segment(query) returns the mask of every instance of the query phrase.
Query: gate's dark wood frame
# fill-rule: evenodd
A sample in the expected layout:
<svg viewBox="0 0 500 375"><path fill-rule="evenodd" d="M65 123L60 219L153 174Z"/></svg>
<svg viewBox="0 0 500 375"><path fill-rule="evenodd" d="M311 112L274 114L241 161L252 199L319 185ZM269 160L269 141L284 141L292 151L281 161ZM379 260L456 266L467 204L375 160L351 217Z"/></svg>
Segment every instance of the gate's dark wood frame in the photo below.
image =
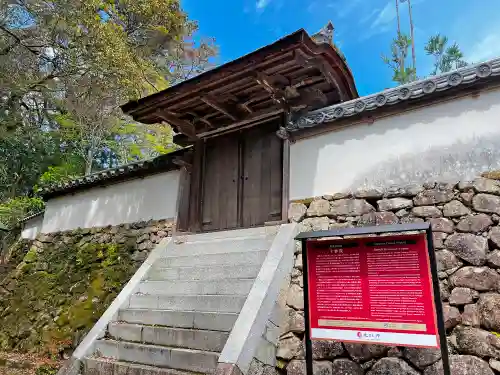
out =
<svg viewBox="0 0 500 375"><path fill-rule="evenodd" d="M177 232L195 232L242 228L263 225L268 222L281 222L287 218L289 174L289 142L281 140L276 136L275 132L282 123L282 119L277 118L267 123L225 134L221 136L199 141L194 145L189 166L183 170L178 208ZM207 171L207 143L216 142L224 137L229 137L229 142L234 142L233 146L237 148L237 170L233 171L232 182L236 184L235 190L230 190L230 195L227 203L236 215L236 222L232 225L204 222L204 194L210 187L204 185L210 183L210 177L206 175ZM269 183L270 185L269 196L263 197L262 202L258 207L247 205L244 186L249 177L245 162L249 160L245 146L256 132L257 137L253 140L261 141L267 137L272 138L269 145L270 149L266 149L275 160L268 161L271 166L268 172L277 178L270 177ZM275 200L271 206L274 210L274 216L263 211L269 208L265 199ZM279 204L276 206L276 188L279 184L280 189ZM249 217L247 213L252 209L253 216ZM221 149L220 152L223 156L226 150ZM274 195L271 187L275 188ZM258 221L260 215L263 219ZM262 139L257 138L262 135ZM279 151L275 148L279 146ZM273 164L276 168L272 169ZM256 174L254 169L254 178ZM255 180L260 181L257 177Z"/></svg>

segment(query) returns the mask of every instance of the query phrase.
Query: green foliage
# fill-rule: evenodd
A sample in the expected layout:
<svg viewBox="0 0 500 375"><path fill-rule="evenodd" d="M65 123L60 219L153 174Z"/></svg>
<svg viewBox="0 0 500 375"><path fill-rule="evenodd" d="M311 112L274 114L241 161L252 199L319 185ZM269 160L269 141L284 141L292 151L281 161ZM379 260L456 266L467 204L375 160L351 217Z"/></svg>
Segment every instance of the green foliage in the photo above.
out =
<svg viewBox="0 0 500 375"><path fill-rule="evenodd" d="M41 132L36 128L31 128L24 129L19 129L7 136L0 136L0 179L0 202L18 195L22 195L27 194L47 167L51 165L59 162L61 155L59 148L59 141L51 133Z"/></svg>
<svg viewBox="0 0 500 375"><path fill-rule="evenodd" d="M44 203L42 199L35 197L31 197L21 196L15 198L9 199L0 205L0 222L1 222L7 225L14 226L18 223L19 220L29 215L36 213L44 209Z"/></svg>
<svg viewBox="0 0 500 375"><path fill-rule="evenodd" d="M15 267L22 262L25 256L29 250L31 241L19 238L7 249L6 255L6 261L10 266Z"/></svg>
<svg viewBox="0 0 500 375"><path fill-rule="evenodd" d="M51 365L42 365L36 369L35 375L56 375L58 371L58 367Z"/></svg>
<svg viewBox="0 0 500 375"><path fill-rule="evenodd" d="M446 73L454 69L456 69L469 65L464 59L464 55L456 42L448 47L448 37L437 34L429 39L425 48L426 54L434 58L434 68L430 75L435 75L439 73ZM391 46L391 56L382 55L383 62L390 67L393 72L392 81L401 84L409 83L417 79L416 70L411 67L406 67L406 60L408 56L408 50L411 45L412 41L407 35L400 33L397 38L392 41Z"/></svg>
<svg viewBox="0 0 500 375"><path fill-rule="evenodd" d="M135 124L124 116L119 108L122 103L157 91L204 71L211 65L210 60L217 52L213 40L195 37L197 26L181 9L179 0L56 0L48 2L43 0L16 1L0 0L0 161L0 202L21 195L29 195L34 185L58 183L80 175L168 152L174 149L171 129L167 126Z"/></svg>
<svg viewBox="0 0 500 375"><path fill-rule="evenodd" d="M451 71L452 69L456 69L469 65L464 59L463 61L464 55L457 43L455 43L448 47L448 37L437 34L434 36L430 37L425 48L426 54L434 57L435 61L434 64L434 68L431 75L435 75L439 73L445 73Z"/></svg>
<svg viewBox="0 0 500 375"><path fill-rule="evenodd" d="M55 355L76 344L95 323L133 274L136 266L131 258L134 249L125 244L100 244L89 242L91 236L76 232L69 235L62 235L50 243L45 243L42 251L38 248L31 248L11 276L5 279L0 286L9 291L0 301L0 319L3 323L0 327L0 349L7 350L33 351Z"/></svg>
<svg viewBox="0 0 500 375"><path fill-rule="evenodd" d="M383 62L391 68L393 72L393 76L392 80L400 84L405 84L416 80L416 71L414 68L406 66L406 60L408 56L408 50L411 44L411 39L405 34L399 33L397 38L394 39L391 44L391 56L382 55Z"/></svg>
<svg viewBox="0 0 500 375"><path fill-rule="evenodd" d="M40 176L39 183L42 186L46 186L68 181L76 178L84 174L84 164L82 160L76 155L70 155L62 164L54 166L49 166L47 170Z"/></svg>
<svg viewBox="0 0 500 375"><path fill-rule="evenodd" d="M107 146L118 156L120 160L129 162L140 159L153 157L174 151L179 148L173 142L173 135L171 129L160 124L150 125L146 126L135 122L119 122L113 129L113 140L107 142Z"/></svg>

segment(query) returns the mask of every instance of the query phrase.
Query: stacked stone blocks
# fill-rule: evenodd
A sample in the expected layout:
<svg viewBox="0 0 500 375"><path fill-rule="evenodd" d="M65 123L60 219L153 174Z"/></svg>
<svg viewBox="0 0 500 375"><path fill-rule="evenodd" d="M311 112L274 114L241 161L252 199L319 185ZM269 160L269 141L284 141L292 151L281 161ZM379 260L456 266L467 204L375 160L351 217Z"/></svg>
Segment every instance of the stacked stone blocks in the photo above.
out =
<svg viewBox="0 0 500 375"><path fill-rule="evenodd" d="M432 227L449 348L453 375L485 375L500 374L500 317L500 182L492 179L479 178L471 182L449 183L430 183L385 189L365 189L350 193L334 194L291 202L289 209L289 220L301 223L301 231L315 231L354 227L430 221ZM395 347L315 341L313 345L315 375L341 375L437 375L443 373L440 350ZM289 375L305 375L304 346L304 314L301 246L297 243L295 264L287 298L287 321L280 336L277 354L279 367Z"/></svg>

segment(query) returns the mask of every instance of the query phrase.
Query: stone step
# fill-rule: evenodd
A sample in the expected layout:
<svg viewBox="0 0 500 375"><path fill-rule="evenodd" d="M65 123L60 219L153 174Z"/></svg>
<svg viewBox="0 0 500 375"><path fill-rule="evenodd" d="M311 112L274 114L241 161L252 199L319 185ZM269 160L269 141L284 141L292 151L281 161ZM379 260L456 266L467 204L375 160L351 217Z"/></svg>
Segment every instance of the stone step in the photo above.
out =
<svg viewBox="0 0 500 375"><path fill-rule="evenodd" d="M221 331L230 332L232 329L238 317L238 313L223 313L205 312L183 311L132 309L123 309L118 312L118 321L140 324L144 324L185 328L190 328Z"/></svg>
<svg viewBox="0 0 500 375"><path fill-rule="evenodd" d="M277 232L280 226L259 226L261 227L256 227L223 231L210 232L185 235L179 235L174 238L174 241L182 241L185 243L206 242L220 240L229 240L246 239L260 237L273 237Z"/></svg>
<svg viewBox="0 0 500 375"><path fill-rule="evenodd" d="M105 358L100 358L90 357L84 359L84 370L83 375L94 375L98 374L113 375L185 375L192 375L197 373L166 368L162 368L139 364L118 361Z"/></svg>
<svg viewBox="0 0 500 375"><path fill-rule="evenodd" d="M155 263L153 267L162 268L187 267L201 266L242 265L250 265L254 266L262 264L267 254L267 249L261 249L258 251L246 251L227 253L207 254L203 254L195 256L170 256L158 259Z"/></svg>
<svg viewBox="0 0 500 375"><path fill-rule="evenodd" d="M138 309L160 309L179 311L223 312L240 313L247 296L208 295L176 296L137 294L133 294L129 300L129 308Z"/></svg>
<svg viewBox="0 0 500 375"><path fill-rule="evenodd" d="M154 281L159 280L222 280L244 278L256 278L262 265L218 265L206 266L186 267L162 268L153 266L146 279Z"/></svg>
<svg viewBox="0 0 500 375"><path fill-rule="evenodd" d="M125 362L161 367L166 367L181 370L200 372L205 373L216 369L219 353L191 349L179 348L119 341L108 339L101 339L96 342L96 356L103 357Z"/></svg>
<svg viewBox="0 0 500 375"><path fill-rule="evenodd" d="M248 295L254 283L254 279L231 279L227 280L203 281L144 281L139 284L137 292L139 293L155 295Z"/></svg>
<svg viewBox="0 0 500 375"><path fill-rule="evenodd" d="M211 330L205 330L178 328L122 323L109 323L108 332L111 338L120 341L127 341L173 347L193 349L216 352L221 352L230 333Z"/></svg>
<svg viewBox="0 0 500 375"><path fill-rule="evenodd" d="M187 256L228 253L237 252L250 252L269 249L273 238L259 237L258 238L238 239L224 239L208 241L200 241L188 243L173 244L168 251L168 256Z"/></svg>

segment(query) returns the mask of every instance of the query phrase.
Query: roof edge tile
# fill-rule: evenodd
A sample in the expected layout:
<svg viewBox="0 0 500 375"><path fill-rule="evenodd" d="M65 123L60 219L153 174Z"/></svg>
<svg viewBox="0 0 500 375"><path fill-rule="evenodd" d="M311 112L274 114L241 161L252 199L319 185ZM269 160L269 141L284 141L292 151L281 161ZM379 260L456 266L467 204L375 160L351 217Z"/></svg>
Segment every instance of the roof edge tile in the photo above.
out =
<svg viewBox="0 0 500 375"><path fill-rule="evenodd" d="M379 109L379 108L392 105L409 100L433 95L460 86L464 86L489 77L500 75L500 58L494 59L462 68L439 75L430 77L393 88L384 90L373 94L323 108L309 112L305 115L287 123L286 130L292 132L307 128L313 127L323 123L331 122L363 113Z"/></svg>

